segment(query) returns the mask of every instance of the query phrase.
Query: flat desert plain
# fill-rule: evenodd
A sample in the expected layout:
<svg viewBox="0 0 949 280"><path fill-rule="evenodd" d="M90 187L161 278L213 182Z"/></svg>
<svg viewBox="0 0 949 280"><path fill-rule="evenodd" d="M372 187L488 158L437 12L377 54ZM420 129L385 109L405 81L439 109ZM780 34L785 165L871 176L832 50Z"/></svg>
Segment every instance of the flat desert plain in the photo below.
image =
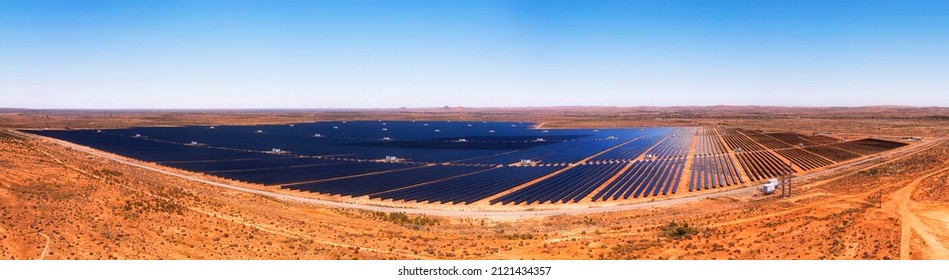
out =
<svg viewBox="0 0 949 280"><path fill-rule="evenodd" d="M612 107L506 108L450 108L381 110L164 111L78 111L2 109L0 115L0 258L10 259L949 259L949 130L949 110L942 108L887 107L827 108L750 107L710 107L626 108ZM303 199L286 199L295 193L216 181L193 174L116 160L100 153L18 131L25 129L100 129L148 126L278 124L342 120L371 120L375 119L529 121L547 128L586 128L660 126L697 126L828 135L842 139L876 138L900 141L905 137L923 137L907 146L795 178L793 196L762 195L751 187L733 188L713 195L631 203L621 209L572 207L562 212L536 212L487 208L467 213L462 209L392 208L345 207L309 202L322 197L299 194ZM374 201L331 201L366 206Z"/></svg>

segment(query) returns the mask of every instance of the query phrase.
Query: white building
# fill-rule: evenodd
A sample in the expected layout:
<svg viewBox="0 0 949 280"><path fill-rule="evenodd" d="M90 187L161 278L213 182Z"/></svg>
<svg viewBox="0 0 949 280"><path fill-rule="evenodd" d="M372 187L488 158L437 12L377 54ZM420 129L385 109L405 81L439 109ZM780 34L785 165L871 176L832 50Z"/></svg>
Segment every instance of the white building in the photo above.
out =
<svg viewBox="0 0 949 280"><path fill-rule="evenodd" d="M760 188L760 191L766 194L773 194L778 186L780 185L780 182L776 179L769 179L767 183L763 184Z"/></svg>

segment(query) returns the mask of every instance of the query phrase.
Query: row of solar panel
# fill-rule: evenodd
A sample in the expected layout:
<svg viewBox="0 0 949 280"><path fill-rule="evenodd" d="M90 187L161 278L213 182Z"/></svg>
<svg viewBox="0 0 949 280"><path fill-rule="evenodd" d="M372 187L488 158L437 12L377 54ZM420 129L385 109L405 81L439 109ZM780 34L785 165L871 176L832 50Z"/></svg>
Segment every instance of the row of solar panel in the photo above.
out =
<svg viewBox="0 0 949 280"><path fill-rule="evenodd" d="M613 163L611 164L594 164L578 165L561 173L555 175L542 181L490 201L492 204L499 203L506 204L511 203L518 204L525 203L529 204L534 202L545 203L549 202L554 203L558 202L563 203L570 201L578 202L592 192L606 181L617 173L626 163Z"/></svg>
<svg viewBox="0 0 949 280"><path fill-rule="evenodd" d="M638 161L633 162L631 166L591 198L595 201L600 200L605 201L611 199L616 200L622 198L627 200L630 196L637 198L641 196L646 197L661 194L665 195L670 193L674 194L677 192L677 188L685 162L685 158L673 158L673 159Z"/></svg>
<svg viewBox="0 0 949 280"><path fill-rule="evenodd" d="M744 179L740 175L731 158L727 155L715 155L711 156L700 156L693 158L689 182L689 191L693 191L706 190L712 188L719 188L744 183Z"/></svg>
<svg viewBox="0 0 949 280"><path fill-rule="evenodd" d="M426 202L457 203L472 203L529 181L549 173L561 167L500 167L431 165L377 173L324 180L315 182L284 185L284 188L310 192L349 196L359 196L368 195L373 198Z"/></svg>

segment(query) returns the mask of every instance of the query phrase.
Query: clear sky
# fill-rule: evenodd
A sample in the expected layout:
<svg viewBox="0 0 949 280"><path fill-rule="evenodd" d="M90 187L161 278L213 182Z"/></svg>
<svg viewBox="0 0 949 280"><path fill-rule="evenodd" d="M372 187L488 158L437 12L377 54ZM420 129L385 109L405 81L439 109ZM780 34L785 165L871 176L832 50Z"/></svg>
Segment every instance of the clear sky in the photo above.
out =
<svg viewBox="0 0 949 280"><path fill-rule="evenodd" d="M791 1L769 0L747 1L494 1L490 0L374 1L0 1L0 107L45 108L375 108L451 106L528 106L593 105L616 106L734 105L839 106L884 105L949 106L949 1Z"/></svg>

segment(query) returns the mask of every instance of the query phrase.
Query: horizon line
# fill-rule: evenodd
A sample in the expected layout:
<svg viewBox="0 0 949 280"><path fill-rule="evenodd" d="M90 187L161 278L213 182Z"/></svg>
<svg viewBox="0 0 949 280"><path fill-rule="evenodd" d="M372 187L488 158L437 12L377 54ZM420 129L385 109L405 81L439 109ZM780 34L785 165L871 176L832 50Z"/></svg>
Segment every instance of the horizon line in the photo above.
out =
<svg viewBox="0 0 949 280"><path fill-rule="evenodd" d="M242 108L127 108L34 108L12 107L0 107L0 110L43 110L66 111L197 111L201 110L222 111L304 111L311 110L320 111L337 110L348 111L371 110L435 110L458 109L543 109L566 108L613 108L617 109L628 108L701 108L724 107L760 107L783 108L887 108L928 109L940 108L949 109L949 107L934 105L927 106L886 104L853 106L831 105L822 106L754 105L736 105L721 104L717 105L652 105L630 106L598 105L562 105L540 106L479 106L475 107L463 106L408 107L339 107L333 108L329 107L297 108L288 107L282 108L278 107Z"/></svg>

